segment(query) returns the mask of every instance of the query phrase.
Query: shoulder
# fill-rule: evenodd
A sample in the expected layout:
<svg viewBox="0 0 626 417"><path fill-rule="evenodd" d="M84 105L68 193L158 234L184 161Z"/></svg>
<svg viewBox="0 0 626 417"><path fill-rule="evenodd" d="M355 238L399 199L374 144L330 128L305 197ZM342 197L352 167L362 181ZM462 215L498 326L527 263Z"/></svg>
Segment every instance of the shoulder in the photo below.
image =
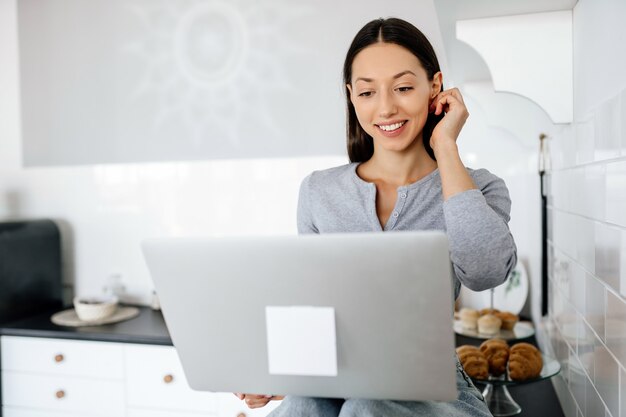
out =
<svg viewBox="0 0 626 417"><path fill-rule="evenodd" d="M354 181L355 163L351 163L322 170L314 171L302 180L301 191L316 192L326 192L334 190L332 189L342 188L346 185Z"/></svg>
<svg viewBox="0 0 626 417"><path fill-rule="evenodd" d="M508 195L508 190L503 179L483 168L477 169L466 168L473 180L478 189L480 189L484 194L491 193L495 191L504 192Z"/></svg>

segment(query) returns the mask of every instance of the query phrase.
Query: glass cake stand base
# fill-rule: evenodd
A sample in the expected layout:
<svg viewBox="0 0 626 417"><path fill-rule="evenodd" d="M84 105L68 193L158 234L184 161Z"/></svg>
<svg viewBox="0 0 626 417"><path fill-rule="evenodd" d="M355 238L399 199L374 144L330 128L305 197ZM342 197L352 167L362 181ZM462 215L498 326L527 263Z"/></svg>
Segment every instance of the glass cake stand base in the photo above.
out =
<svg viewBox="0 0 626 417"><path fill-rule="evenodd" d="M482 394L492 414L497 417L513 416L521 413L522 409L520 405L514 401L506 386L513 386L545 380L552 377L560 372L561 367L559 362L555 359L542 355L543 366L539 376L535 378L521 381L512 380L505 374L498 377L491 376L487 379L473 379L475 382L486 385Z"/></svg>
<svg viewBox="0 0 626 417"><path fill-rule="evenodd" d="M522 409L520 405L514 401L505 385L495 385L488 383L482 393L483 397L484 397L489 409L495 417L513 416L521 413Z"/></svg>

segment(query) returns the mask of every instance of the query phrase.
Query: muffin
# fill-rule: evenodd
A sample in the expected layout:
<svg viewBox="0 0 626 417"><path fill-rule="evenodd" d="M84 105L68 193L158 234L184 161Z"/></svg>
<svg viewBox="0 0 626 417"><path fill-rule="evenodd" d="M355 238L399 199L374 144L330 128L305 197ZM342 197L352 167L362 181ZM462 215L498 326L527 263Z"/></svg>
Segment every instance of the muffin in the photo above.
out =
<svg viewBox="0 0 626 417"><path fill-rule="evenodd" d="M519 318L518 316L512 313L508 312L498 312L493 315L495 315L502 320L502 327L500 327L504 330L512 330L517 322L518 322Z"/></svg>
<svg viewBox="0 0 626 417"><path fill-rule="evenodd" d="M488 361L482 352L475 346L468 345L464 345L457 348L456 350L459 361L468 375L473 378L482 379L488 379L489 368Z"/></svg>
<svg viewBox="0 0 626 417"><path fill-rule="evenodd" d="M489 365L489 372L494 376L502 375L506 370L507 363L509 358L509 347L506 341L499 339L490 339L485 341L481 344L479 349L485 356Z"/></svg>
<svg viewBox="0 0 626 417"><path fill-rule="evenodd" d="M517 343L510 348L508 367L509 377L513 380L521 381L537 377L540 375L543 364L541 354L536 347L528 343Z"/></svg>
<svg viewBox="0 0 626 417"><path fill-rule="evenodd" d="M480 316L483 316L488 314L492 314L499 313L500 311L500 310L493 308L484 308L479 311Z"/></svg>
<svg viewBox="0 0 626 417"><path fill-rule="evenodd" d="M462 308L459 313L459 317L461 321L461 324L464 329L472 330L476 330L477 326L477 321L479 317L478 311L473 309L467 308Z"/></svg>
<svg viewBox="0 0 626 417"><path fill-rule="evenodd" d="M502 323L501 319L492 314L487 314L480 317L477 321L478 328L478 332L487 335L494 335L498 333L501 327Z"/></svg>

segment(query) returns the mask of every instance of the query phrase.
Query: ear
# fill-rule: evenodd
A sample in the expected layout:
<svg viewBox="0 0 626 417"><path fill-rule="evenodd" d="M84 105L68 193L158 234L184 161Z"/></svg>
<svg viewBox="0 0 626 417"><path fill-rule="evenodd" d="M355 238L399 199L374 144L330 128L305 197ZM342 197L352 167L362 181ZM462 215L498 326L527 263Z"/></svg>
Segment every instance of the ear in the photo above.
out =
<svg viewBox="0 0 626 417"><path fill-rule="evenodd" d="M349 100L352 102L352 97L353 95L352 88L351 84L346 84L346 87L348 91Z"/></svg>
<svg viewBox="0 0 626 417"><path fill-rule="evenodd" d="M435 74L434 75L431 84L431 91L430 98L431 100L435 98L441 91L443 82L442 78L442 72L440 71Z"/></svg>

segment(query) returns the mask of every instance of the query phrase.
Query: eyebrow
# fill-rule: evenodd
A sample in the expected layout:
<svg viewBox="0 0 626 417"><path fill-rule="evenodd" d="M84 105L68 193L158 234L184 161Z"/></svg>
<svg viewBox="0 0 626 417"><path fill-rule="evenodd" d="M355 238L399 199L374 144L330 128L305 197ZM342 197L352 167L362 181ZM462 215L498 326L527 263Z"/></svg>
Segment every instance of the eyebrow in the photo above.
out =
<svg viewBox="0 0 626 417"><path fill-rule="evenodd" d="M408 70L404 71L403 71L397 74L392 77L393 79L397 79L407 74L412 74L413 76L417 76L412 71ZM355 84L358 81L370 82L375 81L371 78L360 77L355 80Z"/></svg>

